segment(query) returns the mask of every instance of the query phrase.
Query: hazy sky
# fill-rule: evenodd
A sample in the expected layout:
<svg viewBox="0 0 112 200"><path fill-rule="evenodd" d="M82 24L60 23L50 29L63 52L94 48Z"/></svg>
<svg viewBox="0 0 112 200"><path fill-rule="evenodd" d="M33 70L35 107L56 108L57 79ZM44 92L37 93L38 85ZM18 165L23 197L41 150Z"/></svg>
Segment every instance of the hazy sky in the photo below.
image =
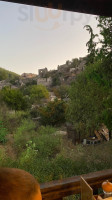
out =
<svg viewBox="0 0 112 200"><path fill-rule="evenodd" d="M43 8L10 3L0 1L0 67L7 69L20 74L24 72L38 73L38 69L46 67L49 69L56 69L58 65L64 64L68 60L72 60L72 58L84 57L87 53L86 43L89 39L89 33L83 28L85 24L90 24L93 28L94 32L97 33L98 31L96 27L97 23L95 16L91 15L62 11L55 10Z"/></svg>

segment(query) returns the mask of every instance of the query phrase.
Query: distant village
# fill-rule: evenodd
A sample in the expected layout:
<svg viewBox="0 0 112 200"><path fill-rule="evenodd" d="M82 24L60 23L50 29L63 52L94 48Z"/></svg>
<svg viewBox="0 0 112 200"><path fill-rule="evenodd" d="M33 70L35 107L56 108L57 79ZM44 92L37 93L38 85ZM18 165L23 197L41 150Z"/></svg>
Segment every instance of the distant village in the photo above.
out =
<svg viewBox="0 0 112 200"><path fill-rule="evenodd" d="M9 82L8 80L4 80L0 81L0 89L4 88L6 86L10 86L10 87L15 89L25 85L33 81L38 85L40 85L40 84L45 86L48 88L52 87L59 84L59 85L63 85L64 84L69 85L74 79L75 81L76 76L81 73L84 69L86 64L86 57L82 57L84 58L74 59L72 61L68 61L64 64L62 65L58 65L57 70L48 70L47 68L43 68L38 70L38 75L36 74L28 73L24 73L13 83Z"/></svg>

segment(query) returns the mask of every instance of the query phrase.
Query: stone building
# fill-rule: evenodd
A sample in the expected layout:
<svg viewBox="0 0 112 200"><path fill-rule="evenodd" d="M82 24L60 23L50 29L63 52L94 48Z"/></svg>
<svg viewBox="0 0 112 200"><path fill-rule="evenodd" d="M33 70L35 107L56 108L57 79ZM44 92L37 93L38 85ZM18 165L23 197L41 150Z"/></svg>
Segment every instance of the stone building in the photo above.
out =
<svg viewBox="0 0 112 200"><path fill-rule="evenodd" d="M34 78L38 75L30 73L29 73L23 73L21 76L21 78L27 79L28 78Z"/></svg>
<svg viewBox="0 0 112 200"><path fill-rule="evenodd" d="M59 80L60 84L69 84L76 79L76 76L81 73L84 69L86 64L86 57L84 58L79 58L79 61L77 58L78 62L76 66L75 64L75 68L71 61L67 61L66 63L62 65L58 65L57 70L50 70L49 72L47 68L37 70L39 71L38 79L37 80L37 84L41 84L46 86L49 87L51 86L55 77Z"/></svg>
<svg viewBox="0 0 112 200"><path fill-rule="evenodd" d="M65 72L68 72L70 68L68 64L64 64L62 65L58 65L58 72L63 72L61 73Z"/></svg>
<svg viewBox="0 0 112 200"><path fill-rule="evenodd" d="M38 72L39 76L42 78L46 77L48 70L47 68L42 68L44 69L39 69Z"/></svg>
<svg viewBox="0 0 112 200"><path fill-rule="evenodd" d="M39 77L37 79L37 85L43 85L47 87L50 87L52 83L52 78L51 77L47 78L43 78Z"/></svg>

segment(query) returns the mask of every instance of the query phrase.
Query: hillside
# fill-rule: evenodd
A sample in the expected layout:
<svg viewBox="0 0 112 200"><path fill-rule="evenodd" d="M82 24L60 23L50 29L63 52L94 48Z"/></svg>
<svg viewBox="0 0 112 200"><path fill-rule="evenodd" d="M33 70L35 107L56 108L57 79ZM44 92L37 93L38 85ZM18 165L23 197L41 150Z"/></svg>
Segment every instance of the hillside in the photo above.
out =
<svg viewBox="0 0 112 200"><path fill-rule="evenodd" d="M19 76L19 75L15 73L0 67L0 81L4 80L8 80L6 79L11 80L18 78Z"/></svg>
<svg viewBox="0 0 112 200"><path fill-rule="evenodd" d="M57 70L48 70L47 68L43 68L38 70L38 76L37 74L29 73L24 73L21 75L15 74L17 73L12 72L0 67L0 80L1 82L0 85L2 89L4 86L11 85L9 84L15 85L18 87L20 87L24 85L43 85L47 87L48 88L50 88L62 85L67 85L71 84L71 82L75 80L78 74L79 74L85 69L86 61L86 57L82 57L84 58L75 58L70 61L71 60L66 61L66 63L62 65L58 65L57 68Z"/></svg>
<svg viewBox="0 0 112 200"><path fill-rule="evenodd" d="M81 56L78 60L78 58L75 58L70 61L71 60L66 61L66 63L62 65L58 65L57 68L57 70L50 70L50 71L46 68L40 69L38 70L37 83L38 85L41 84L49 88L50 87L54 87L62 85L70 85L72 81L74 81L76 79L77 75L84 71L86 63L87 57L83 57L82 59Z"/></svg>

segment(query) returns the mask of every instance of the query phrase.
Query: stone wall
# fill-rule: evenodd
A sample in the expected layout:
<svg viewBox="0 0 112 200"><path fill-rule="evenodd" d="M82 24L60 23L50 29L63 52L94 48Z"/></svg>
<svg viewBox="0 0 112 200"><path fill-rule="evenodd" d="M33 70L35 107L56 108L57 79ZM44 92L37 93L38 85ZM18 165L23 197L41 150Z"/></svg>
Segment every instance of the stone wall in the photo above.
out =
<svg viewBox="0 0 112 200"><path fill-rule="evenodd" d="M41 78L43 77L43 79L46 75L48 71L48 69L46 68L42 68L44 69L40 69L39 68L38 73Z"/></svg>
<svg viewBox="0 0 112 200"><path fill-rule="evenodd" d="M0 90L7 86L10 86L11 88L11 83L7 82L6 80L2 80L1 82L0 80Z"/></svg>
<svg viewBox="0 0 112 200"><path fill-rule="evenodd" d="M37 80L37 85L43 85L47 87L50 87L52 83L52 78L51 77L47 78L40 78L40 76Z"/></svg>
<svg viewBox="0 0 112 200"><path fill-rule="evenodd" d="M69 65L65 64L63 65L58 65L58 72L65 72L69 71L70 68Z"/></svg>

